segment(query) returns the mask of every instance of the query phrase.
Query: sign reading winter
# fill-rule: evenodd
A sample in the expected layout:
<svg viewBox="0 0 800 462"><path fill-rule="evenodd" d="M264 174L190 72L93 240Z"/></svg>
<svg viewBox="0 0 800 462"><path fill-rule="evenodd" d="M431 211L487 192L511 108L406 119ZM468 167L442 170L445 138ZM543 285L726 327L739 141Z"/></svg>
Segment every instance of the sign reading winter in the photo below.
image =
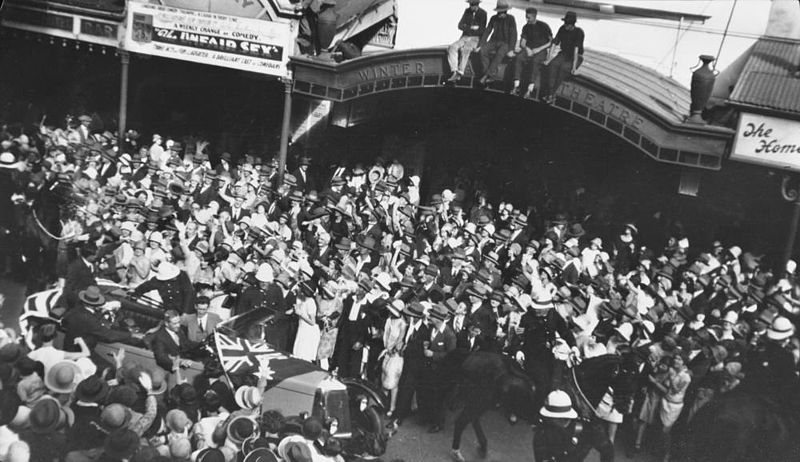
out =
<svg viewBox="0 0 800 462"><path fill-rule="evenodd" d="M214 65L279 76L286 76L287 64L292 42L291 29L289 24L166 7L158 5L130 2L128 8L128 19L125 46L129 51Z"/></svg>
<svg viewBox="0 0 800 462"><path fill-rule="evenodd" d="M800 122L749 113L741 113L735 143L731 159L760 165L796 171L800 171Z"/></svg>

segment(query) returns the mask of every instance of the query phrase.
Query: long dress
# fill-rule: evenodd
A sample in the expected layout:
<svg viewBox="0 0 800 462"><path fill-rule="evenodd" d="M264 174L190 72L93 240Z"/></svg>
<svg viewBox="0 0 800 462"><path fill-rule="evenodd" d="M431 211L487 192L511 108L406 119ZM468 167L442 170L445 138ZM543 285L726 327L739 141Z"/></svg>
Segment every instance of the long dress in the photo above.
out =
<svg viewBox="0 0 800 462"><path fill-rule="evenodd" d="M337 312L341 315L343 307L341 299L337 297L331 299L327 299L320 297L318 301L318 319L322 320L324 324L322 331L317 353L317 359L321 360L330 359L333 355L333 351L335 347L338 333L338 323L334 320L330 320L330 316Z"/></svg>
<svg viewBox="0 0 800 462"><path fill-rule="evenodd" d="M293 354L295 357L309 361L313 361L317 359L317 352L321 336L319 327L316 323L312 324L308 324L304 319L298 319L298 328L293 349ZM316 319L317 306L314 298L307 298L300 300L298 299L295 309L298 315L303 314L303 316L314 320Z"/></svg>

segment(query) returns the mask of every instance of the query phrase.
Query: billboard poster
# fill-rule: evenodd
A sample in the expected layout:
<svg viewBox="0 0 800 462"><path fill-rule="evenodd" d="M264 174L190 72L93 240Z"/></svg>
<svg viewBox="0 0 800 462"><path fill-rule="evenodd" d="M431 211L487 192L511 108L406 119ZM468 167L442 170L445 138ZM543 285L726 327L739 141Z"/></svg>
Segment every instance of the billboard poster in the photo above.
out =
<svg viewBox="0 0 800 462"><path fill-rule="evenodd" d="M293 46L293 32L289 24L166 7L159 5L129 2L125 48L132 52L219 66L282 77L287 75L287 62Z"/></svg>

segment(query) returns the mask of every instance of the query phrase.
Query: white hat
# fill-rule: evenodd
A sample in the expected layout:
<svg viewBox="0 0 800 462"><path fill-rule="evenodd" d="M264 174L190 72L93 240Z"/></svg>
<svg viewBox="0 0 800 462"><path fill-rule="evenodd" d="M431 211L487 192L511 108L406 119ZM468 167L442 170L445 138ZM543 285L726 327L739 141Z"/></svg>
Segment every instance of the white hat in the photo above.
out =
<svg viewBox="0 0 800 462"><path fill-rule="evenodd" d="M733 257L738 259L741 255L742 251L740 247L738 246L732 246L728 251Z"/></svg>
<svg viewBox="0 0 800 462"><path fill-rule="evenodd" d="M541 409L540 413L543 417L573 419L577 418L577 412L573 409L571 400L568 394L561 390L554 390L548 394L545 404Z"/></svg>
<svg viewBox="0 0 800 462"><path fill-rule="evenodd" d="M272 266L267 263L262 263L258 268L255 277L259 282L271 283L274 279L274 274Z"/></svg>
<svg viewBox="0 0 800 462"><path fill-rule="evenodd" d="M158 267L158 272L156 276L156 279L164 281L174 278L178 276L180 272L179 268L175 265L171 263L167 262L162 262Z"/></svg>
<svg viewBox="0 0 800 462"><path fill-rule="evenodd" d="M786 272L791 273L789 274L794 274L797 268L797 263L793 260L788 260L786 264Z"/></svg>
<svg viewBox="0 0 800 462"><path fill-rule="evenodd" d="M723 322L728 322L732 324L736 324L738 321L738 317L739 319L738 313L735 311L731 310L726 312L723 318Z"/></svg>
<svg viewBox="0 0 800 462"><path fill-rule="evenodd" d="M387 291L391 290L390 283L391 285L391 278L388 273L383 272L383 273L378 274L375 279L375 280L381 288L382 288Z"/></svg>
<svg viewBox="0 0 800 462"><path fill-rule="evenodd" d="M442 193L442 200L446 202L451 202L455 199L455 195L451 190L447 189L445 189Z"/></svg>
<svg viewBox="0 0 800 462"><path fill-rule="evenodd" d="M684 237L678 241L678 247L684 249L688 249L689 247L689 242L688 238Z"/></svg>
<svg viewBox="0 0 800 462"><path fill-rule="evenodd" d="M163 241L164 241L162 234L160 231L155 231L150 234L148 241L152 242L156 242L160 245L163 245Z"/></svg>
<svg viewBox="0 0 800 462"><path fill-rule="evenodd" d="M262 393L257 387L244 385L238 388L235 393L235 402L241 409L253 409L260 405L262 400Z"/></svg>
<svg viewBox="0 0 800 462"><path fill-rule="evenodd" d="M628 322L624 322L614 330L627 341L629 342L633 333L633 326Z"/></svg>
<svg viewBox="0 0 800 462"><path fill-rule="evenodd" d="M767 331L767 338L774 340L783 340L792 336L795 331L795 327L791 321L787 318L782 316L779 316L774 319L772 324Z"/></svg>
<svg viewBox="0 0 800 462"><path fill-rule="evenodd" d="M536 300L533 300L531 304L534 309L539 310L546 310L554 307L552 298L549 293L545 293L538 296Z"/></svg>
<svg viewBox="0 0 800 462"><path fill-rule="evenodd" d="M120 229L124 231L124 230L128 230L132 235L137 229L137 225L134 222L130 221L126 221L121 224Z"/></svg>

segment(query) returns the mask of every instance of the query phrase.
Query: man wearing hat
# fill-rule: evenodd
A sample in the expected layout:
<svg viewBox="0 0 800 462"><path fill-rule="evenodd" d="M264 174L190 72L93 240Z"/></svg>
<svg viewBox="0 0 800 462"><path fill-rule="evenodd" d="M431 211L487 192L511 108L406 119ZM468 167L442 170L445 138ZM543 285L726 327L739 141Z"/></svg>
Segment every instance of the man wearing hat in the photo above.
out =
<svg viewBox="0 0 800 462"><path fill-rule="evenodd" d="M317 190L315 183L309 174L308 170L311 162L311 159L307 156L302 156L299 160L298 168L292 173L297 181L296 189L300 190L303 194L307 194L311 190Z"/></svg>
<svg viewBox="0 0 800 462"><path fill-rule="evenodd" d="M558 45L560 48L560 53L547 64L547 84L545 88L546 93L542 100L552 103L555 97L554 96L563 81L571 75L574 74L583 61L584 45L584 33L582 29L575 26L577 19L576 13L572 11L567 11L563 19L564 24L559 29L555 37L552 42L551 51L552 53L552 46Z"/></svg>
<svg viewBox="0 0 800 462"><path fill-rule="evenodd" d="M572 347L576 345L574 337L566 322L554 308L552 298L547 294L540 294L525 308L526 312L522 316L516 331L518 341L516 359L523 362L526 371L537 386L537 396L542 396L544 391L551 391L553 382L561 379L552 376L556 360L552 350L556 343L556 333Z"/></svg>
<svg viewBox="0 0 800 462"><path fill-rule="evenodd" d="M796 331L796 327L786 316L776 316L773 321L771 326L767 329L766 338L761 347L751 353L752 360L747 363L754 365L754 370L747 377L756 381L754 389L765 390L765 395L780 397L790 396L787 390L792 390L797 386L798 380L796 372L797 368L793 351L792 339Z"/></svg>
<svg viewBox="0 0 800 462"><path fill-rule="evenodd" d="M79 305L66 312L61 323L65 331L64 349L76 349L75 339L79 337L83 338L88 348L92 351L99 341L111 343L116 342L131 342L132 336L130 332L112 329L110 323L101 319L95 311L107 302L97 286L90 286L78 294Z"/></svg>
<svg viewBox="0 0 800 462"><path fill-rule="evenodd" d="M403 419L410 415L412 399L418 390L426 358L424 354L425 344L430 339L430 326L424 321L424 308L418 301L407 303L403 312L408 322L403 343L405 344L403 351L403 368L398 386L397 406L395 414L396 424L401 424Z"/></svg>
<svg viewBox="0 0 800 462"><path fill-rule="evenodd" d="M92 285L96 285L96 270L94 264L97 254L97 246L92 243L86 243L78 248L78 258L69 264L64 282L63 291L63 301L67 308L71 308L76 305L78 293L83 290Z"/></svg>
<svg viewBox="0 0 800 462"><path fill-rule="evenodd" d="M359 283L355 292L344 301L340 327L337 340L337 344L335 352L336 364L339 370L339 375L343 377L360 377L363 349L369 337L369 327L373 320L373 304L369 296L372 286L366 277Z"/></svg>
<svg viewBox="0 0 800 462"><path fill-rule="evenodd" d="M441 431L444 424L444 394L447 385L442 381L442 364L447 354L456 349L456 335L446 322L449 316L449 311L443 304L435 304L430 312L429 317L431 324L429 345L423 349L425 359L419 393L420 408L425 418L431 426L428 431L433 434Z"/></svg>
<svg viewBox="0 0 800 462"><path fill-rule="evenodd" d="M542 419L542 425L535 430L533 443L534 455L536 461L552 461L583 460L591 448L590 444L581 437L581 428L576 426L577 413L572 406L572 400L566 392L560 390L556 390L549 393L540 411ZM610 441L606 444L610 446Z"/></svg>
<svg viewBox="0 0 800 462"><path fill-rule="evenodd" d="M242 314L255 309L265 309L273 315L265 327L265 335L269 343L283 350L289 350L288 340L291 320L285 313L288 305L281 289L274 281L274 274L272 266L268 263L262 263L258 268L254 277L258 284L246 288L239 297L236 307L231 314L236 315Z"/></svg>
<svg viewBox="0 0 800 462"><path fill-rule="evenodd" d="M476 51L479 51L484 75L480 78L480 83L485 85L497 80L502 80L502 76L498 74L500 64L506 55L513 52L517 38L517 29L514 17L508 14L510 7L507 0L498 0L495 10L497 12L490 20L480 40Z"/></svg>
<svg viewBox="0 0 800 462"><path fill-rule="evenodd" d="M158 265L156 277L148 280L136 287L131 293L131 297L138 297L152 290L158 291L162 301L162 306L164 310L175 310L182 314L191 314L195 312L195 292L191 282L187 274L172 263L168 262L163 262Z"/></svg>
<svg viewBox="0 0 800 462"><path fill-rule="evenodd" d="M485 30L487 22L487 15L486 11L479 7L481 0L467 0L469 7L465 9L461 19L458 24L458 28L462 33L461 37L455 42L448 46L448 61L452 74L448 81L454 82L459 80L463 76L471 54L477 47L479 41Z"/></svg>

